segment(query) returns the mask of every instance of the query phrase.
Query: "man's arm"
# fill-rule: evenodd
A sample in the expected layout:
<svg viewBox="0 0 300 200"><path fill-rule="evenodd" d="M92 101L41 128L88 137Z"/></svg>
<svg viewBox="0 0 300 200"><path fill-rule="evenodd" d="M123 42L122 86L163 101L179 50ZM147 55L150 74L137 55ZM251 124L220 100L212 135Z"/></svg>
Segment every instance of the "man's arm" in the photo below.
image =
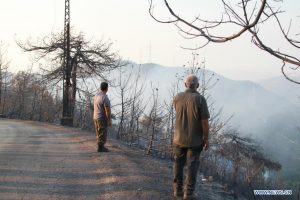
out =
<svg viewBox="0 0 300 200"><path fill-rule="evenodd" d="M111 111L110 107L104 106L106 117L106 118L108 122L108 126L111 126L112 125L111 116Z"/></svg>
<svg viewBox="0 0 300 200"><path fill-rule="evenodd" d="M209 146L209 139L208 141L209 135L209 126L208 119L203 119L205 120L201 120L203 131L203 135L204 149L207 150L208 150Z"/></svg>

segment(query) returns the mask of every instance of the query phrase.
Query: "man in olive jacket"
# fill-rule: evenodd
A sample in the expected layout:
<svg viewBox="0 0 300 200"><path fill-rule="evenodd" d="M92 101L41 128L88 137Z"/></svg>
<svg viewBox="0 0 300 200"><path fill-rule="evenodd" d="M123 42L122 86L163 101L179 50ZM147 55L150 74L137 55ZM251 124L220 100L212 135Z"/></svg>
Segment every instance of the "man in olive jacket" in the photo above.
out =
<svg viewBox="0 0 300 200"><path fill-rule="evenodd" d="M185 80L185 84L186 88L185 92L178 93L174 99L174 105L176 112L176 119L175 132L173 140L174 152L175 156L174 167L173 188L175 197L183 197L184 200L196 198L194 193L196 182L197 173L199 166L199 159L203 146L206 151L209 146L208 136L209 134L209 125L208 120L210 116L205 98L196 91L199 86L199 82L197 77L193 75L188 75ZM187 164L187 173L184 188L183 187L183 169L185 164Z"/></svg>

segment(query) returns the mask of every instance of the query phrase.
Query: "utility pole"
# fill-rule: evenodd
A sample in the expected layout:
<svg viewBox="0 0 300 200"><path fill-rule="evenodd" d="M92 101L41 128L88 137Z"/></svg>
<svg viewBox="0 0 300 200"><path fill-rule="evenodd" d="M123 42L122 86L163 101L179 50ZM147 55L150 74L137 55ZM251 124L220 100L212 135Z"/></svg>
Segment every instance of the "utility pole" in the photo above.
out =
<svg viewBox="0 0 300 200"><path fill-rule="evenodd" d="M64 52L63 71L63 111L61 120L61 124L67 126L73 126L73 115L71 107L72 96L71 93L71 81L70 83L71 75L71 70L72 68L70 60L70 0L65 0L65 8L64 29Z"/></svg>

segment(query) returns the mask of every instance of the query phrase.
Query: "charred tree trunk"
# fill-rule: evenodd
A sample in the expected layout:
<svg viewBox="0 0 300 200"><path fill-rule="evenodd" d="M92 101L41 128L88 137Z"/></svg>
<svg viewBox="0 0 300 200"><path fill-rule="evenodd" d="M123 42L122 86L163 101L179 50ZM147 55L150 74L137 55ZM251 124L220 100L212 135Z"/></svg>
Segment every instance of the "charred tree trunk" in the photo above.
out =
<svg viewBox="0 0 300 200"><path fill-rule="evenodd" d="M122 139L123 134L123 130L124 116L125 109L124 100L124 90L122 87L121 92L121 113L119 126L117 135L117 139L121 139L120 138Z"/></svg>

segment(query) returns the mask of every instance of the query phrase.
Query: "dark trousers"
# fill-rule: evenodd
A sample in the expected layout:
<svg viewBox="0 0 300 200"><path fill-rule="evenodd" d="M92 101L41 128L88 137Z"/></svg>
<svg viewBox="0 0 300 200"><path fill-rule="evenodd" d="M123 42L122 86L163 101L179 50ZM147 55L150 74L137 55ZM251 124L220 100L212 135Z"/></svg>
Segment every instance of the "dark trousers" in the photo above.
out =
<svg viewBox="0 0 300 200"><path fill-rule="evenodd" d="M173 172L173 185L174 191L178 192L183 191L183 170L186 163L187 167L187 171L185 183L184 192L189 195L193 193L195 189L197 174L197 173L199 166L199 158L203 147L191 148L185 148L177 146L174 146L174 150L175 158Z"/></svg>

